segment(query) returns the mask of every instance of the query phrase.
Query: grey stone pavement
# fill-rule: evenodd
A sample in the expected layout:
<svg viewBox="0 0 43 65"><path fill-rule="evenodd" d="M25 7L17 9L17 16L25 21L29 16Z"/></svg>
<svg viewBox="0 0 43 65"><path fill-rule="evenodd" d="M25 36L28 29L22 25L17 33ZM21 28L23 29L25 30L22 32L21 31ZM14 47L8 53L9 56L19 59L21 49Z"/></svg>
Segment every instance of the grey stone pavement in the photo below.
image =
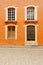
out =
<svg viewBox="0 0 43 65"><path fill-rule="evenodd" d="M3 47L1 48L0 46L0 65L43 65L43 46L27 46L25 47Z"/></svg>

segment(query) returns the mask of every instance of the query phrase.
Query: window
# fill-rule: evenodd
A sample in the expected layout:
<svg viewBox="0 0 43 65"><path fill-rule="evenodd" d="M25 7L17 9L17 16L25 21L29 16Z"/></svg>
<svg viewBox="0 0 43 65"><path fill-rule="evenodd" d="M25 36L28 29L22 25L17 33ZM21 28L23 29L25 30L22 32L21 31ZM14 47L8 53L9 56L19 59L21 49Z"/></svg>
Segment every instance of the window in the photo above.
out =
<svg viewBox="0 0 43 65"><path fill-rule="evenodd" d="M8 39L15 39L15 26L8 26Z"/></svg>
<svg viewBox="0 0 43 65"><path fill-rule="evenodd" d="M15 20L15 8L8 8L8 20Z"/></svg>
<svg viewBox="0 0 43 65"><path fill-rule="evenodd" d="M5 8L6 12L6 20L4 21L17 21L17 7L12 6L8 6L10 7Z"/></svg>
<svg viewBox="0 0 43 65"><path fill-rule="evenodd" d="M37 6L31 5L27 6L25 8L25 21L37 21Z"/></svg>
<svg viewBox="0 0 43 65"><path fill-rule="evenodd" d="M34 16L35 8L33 7L28 7L27 10L27 20L34 20Z"/></svg>
<svg viewBox="0 0 43 65"><path fill-rule="evenodd" d="M18 26L13 24L9 24L5 26L5 39L7 40L8 39L12 39L16 40L17 38L17 28Z"/></svg>

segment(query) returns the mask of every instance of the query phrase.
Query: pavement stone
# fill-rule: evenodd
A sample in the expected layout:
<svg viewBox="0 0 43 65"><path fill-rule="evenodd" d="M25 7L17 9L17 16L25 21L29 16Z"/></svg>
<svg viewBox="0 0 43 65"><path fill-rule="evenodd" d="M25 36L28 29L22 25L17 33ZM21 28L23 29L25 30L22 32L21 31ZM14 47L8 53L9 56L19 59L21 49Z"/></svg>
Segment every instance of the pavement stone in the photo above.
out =
<svg viewBox="0 0 43 65"><path fill-rule="evenodd" d="M25 47L5 47L7 48L2 47L2 49L0 46L0 65L43 65L43 46L27 46Z"/></svg>

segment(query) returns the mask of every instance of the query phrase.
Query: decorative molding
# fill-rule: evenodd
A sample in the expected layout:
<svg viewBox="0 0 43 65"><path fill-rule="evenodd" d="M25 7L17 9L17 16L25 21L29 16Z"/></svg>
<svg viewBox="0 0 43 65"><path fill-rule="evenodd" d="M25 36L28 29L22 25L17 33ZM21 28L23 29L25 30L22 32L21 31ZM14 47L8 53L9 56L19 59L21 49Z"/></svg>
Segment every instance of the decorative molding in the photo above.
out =
<svg viewBox="0 0 43 65"><path fill-rule="evenodd" d="M15 21L17 21L17 9L18 7L13 6L9 6L5 8L6 13L5 20L6 21L8 21L8 8L15 8Z"/></svg>
<svg viewBox="0 0 43 65"><path fill-rule="evenodd" d="M25 9L25 21L27 21L27 8L30 7L34 7L35 9L35 13L34 11L35 16L35 20L31 20L32 21L37 21L38 20L37 15L38 17L37 12L38 6L33 5L29 5L24 7ZM30 21L30 20L29 20L29 21Z"/></svg>

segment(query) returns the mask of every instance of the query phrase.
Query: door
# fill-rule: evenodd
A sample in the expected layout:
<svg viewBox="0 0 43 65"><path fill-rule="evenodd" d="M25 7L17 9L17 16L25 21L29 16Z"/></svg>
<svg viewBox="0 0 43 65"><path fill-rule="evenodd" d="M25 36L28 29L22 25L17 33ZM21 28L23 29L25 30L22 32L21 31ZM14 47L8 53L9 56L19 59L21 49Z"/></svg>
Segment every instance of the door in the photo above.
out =
<svg viewBox="0 0 43 65"><path fill-rule="evenodd" d="M31 25L27 26L27 41L35 41L35 26Z"/></svg>
<svg viewBox="0 0 43 65"><path fill-rule="evenodd" d="M28 24L30 25L25 26L25 45L37 45L37 25L33 24Z"/></svg>

